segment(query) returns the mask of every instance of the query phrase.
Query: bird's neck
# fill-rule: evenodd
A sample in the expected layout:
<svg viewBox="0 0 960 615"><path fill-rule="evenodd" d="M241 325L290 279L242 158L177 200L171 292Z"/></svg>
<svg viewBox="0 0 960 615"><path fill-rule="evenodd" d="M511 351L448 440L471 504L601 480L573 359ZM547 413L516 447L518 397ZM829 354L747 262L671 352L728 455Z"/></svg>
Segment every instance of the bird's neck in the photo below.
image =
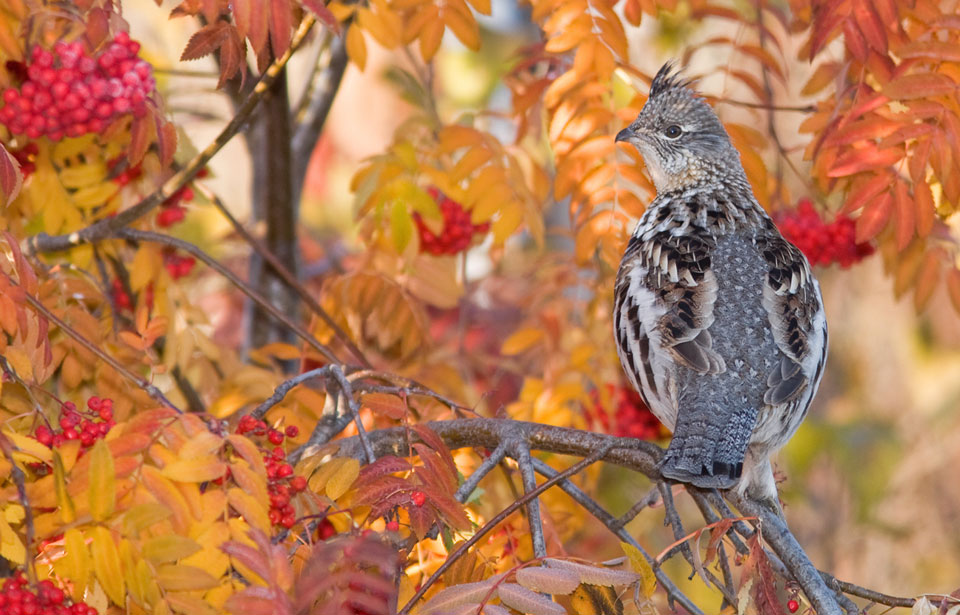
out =
<svg viewBox="0 0 960 615"><path fill-rule="evenodd" d="M635 232L641 235L651 235L662 232L686 231L692 228L724 233L746 228L766 227L773 223L754 197L750 184L741 170L739 177L735 176L720 177L715 175L705 180L694 183L678 183L671 189L658 191L657 197L650 203Z"/></svg>

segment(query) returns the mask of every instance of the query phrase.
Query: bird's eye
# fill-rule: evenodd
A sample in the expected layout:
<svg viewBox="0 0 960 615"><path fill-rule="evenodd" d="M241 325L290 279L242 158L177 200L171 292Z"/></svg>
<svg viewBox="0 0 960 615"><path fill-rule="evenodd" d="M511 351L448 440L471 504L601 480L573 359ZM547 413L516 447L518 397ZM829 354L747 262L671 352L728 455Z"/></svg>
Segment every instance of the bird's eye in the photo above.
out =
<svg viewBox="0 0 960 615"><path fill-rule="evenodd" d="M678 138L682 133L682 129L677 125L669 125L664 131L664 135L669 138L674 139Z"/></svg>

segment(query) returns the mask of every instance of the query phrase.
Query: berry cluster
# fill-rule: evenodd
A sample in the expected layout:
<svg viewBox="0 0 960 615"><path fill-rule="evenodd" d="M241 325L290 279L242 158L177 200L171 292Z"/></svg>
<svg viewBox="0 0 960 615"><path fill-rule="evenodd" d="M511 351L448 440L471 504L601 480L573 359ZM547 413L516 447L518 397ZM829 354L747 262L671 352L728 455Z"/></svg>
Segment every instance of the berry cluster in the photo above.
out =
<svg viewBox="0 0 960 615"><path fill-rule="evenodd" d="M669 432L653 414L636 391L629 387L617 386L608 383L607 388L616 406L612 422L609 414L601 405L599 396L595 390L593 394L594 406L591 416L607 433L612 433L619 437L626 437L649 440L656 440L667 436Z"/></svg>
<svg viewBox="0 0 960 615"><path fill-rule="evenodd" d="M831 223L825 223L809 199L801 199L798 203L795 211L781 214L776 219L777 224L784 237L797 246L807 257L812 265L826 265L838 263L845 268L860 261L874 252L874 247L867 243L858 244L855 240L855 222L847 216L839 216Z"/></svg>
<svg viewBox="0 0 960 615"><path fill-rule="evenodd" d="M65 402L62 406L61 415L59 419L59 429L53 430L46 425L39 425L34 431L33 437L38 441L48 447L60 447L65 441L74 440L79 440L83 449L88 448L94 444L96 440L104 437L115 424L113 417L113 403L111 399L92 396L87 401L87 411L78 410L74 402Z"/></svg>
<svg viewBox="0 0 960 615"><path fill-rule="evenodd" d="M192 270L197 260L192 256L180 256L172 249L164 250L163 257L164 265L171 277L175 280L188 275Z"/></svg>
<svg viewBox="0 0 960 615"><path fill-rule="evenodd" d="M140 165L130 166L125 166L118 172L117 167L126 162L126 158L122 156L114 159L108 162L108 166L112 175L111 179L117 184L122 187L141 177L142 173L142 169Z"/></svg>
<svg viewBox="0 0 960 615"><path fill-rule="evenodd" d="M67 604L68 599L63 591L57 587L49 580L40 581L35 589L29 587L23 572L18 570L15 575L6 579L0 592L0 615L97 615L98 611L94 608L82 602L75 602L71 605Z"/></svg>
<svg viewBox="0 0 960 615"><path fill-rule="evenodd" d="M296 510L290 499L307 488L307 480L302 476L295 476L291 465L286 462L286 454L282 446L287 437L292 438L298 436L299 430L296 426L288 426L282 431L268 427L265 421L247 415L241 418L236 430L238 434L264 437L274 448L262 451L267 473L270 502L269 518L272 524L281 526L288 529L296 524Z"/></svg>
<svg viewBox="0 0 960 615"><path fill-rule="evenodd" d="M25 78L18 88L7 88L2 95L5 105L0 111L0 120L13 134L24 134L34 140L43 135L55 141L68 137L77 137L87 133L100 133L116 116L132 113L139 118L147 112L146 101L155 88L152 67L144 60L136 58L141 45L122 31L95 57L88 54L81 42L56 42L52 52L39 46L34 47L25 68Z"/></svg>
<svg viewBox="0 0 960 615"><path fill-rule="evenodd" d="M156 215L156 222L159 227L166 228L180 222L185 218L186 210L182 203L193 201L195 195L193 189L188 186L183 186L162 204L160 212Z"/></svg>
<svg viewBox="0 0 960 615"><path fill-rule="evenodd" d="M461 204L444 195L434 187L429 187L428 192L433 199L438 202L443 218L443 227L440 235L435 235L425 224L419 213L414 213L414 219L419 234L421 251L436 255L451 254L456 254L465 250L469 247L475 234L483 235L489 231L489 222L478 225L472 224L470 213L465 210Z"/></svg>

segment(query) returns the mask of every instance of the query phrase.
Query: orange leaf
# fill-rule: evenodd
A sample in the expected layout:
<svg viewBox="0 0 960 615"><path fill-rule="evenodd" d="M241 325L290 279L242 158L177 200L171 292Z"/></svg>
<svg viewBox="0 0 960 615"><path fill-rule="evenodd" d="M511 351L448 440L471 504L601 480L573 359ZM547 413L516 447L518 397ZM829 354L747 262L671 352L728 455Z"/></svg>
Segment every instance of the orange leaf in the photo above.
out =
<svg viewBox="0 0 960 615"><path fill-rule="evenodd" d="M893 99L908 100L933 97L953 93L958 85L951 79L945 75L937 73L922 73L901 76L887 83L883 89L883 94Z"/></svg>
<svg viewBox="0 0 960 615"><path fill-rule="evenodd" d="M503 343L501 349L501 353L505 355L516 355L521 353L532 347L544 338L544 330L533 327L528 327L517 331L510 335Z"/></svg>
<svg viewBox="0 0 960 615"><path fill-rule="evenodd" d="M206 25L192 35L181 55L180 60L185 61L195 60L204 57L220 47L230 37L230 32L234 27L227 22L223 21L218 21L214 23Z"/></svg>
<svg viewBox="0 0 960 615"><path fill-rule="evenodd" d="M922 311L929 301L936 287L940 274L942 255L937 248L928 252L925 256L916 278L914 292L914 304L917 311Z"/></svg>
<svg viewBox="0 0 960 615"><path fill-rule="evenodd" d="M226 464L215 455L206 456L189 459L180 459L164 467L161 472L164 476L177 482L198 483L217 479L224 475L227 468Z"/></svg>
<svg viewBox="0 0 960 615"><path fill-rule="evenodd" d="M929 185L924 181L914 185L914 198L916 202L916 223L917 233L921 238L928 236L932 230L935 219L936 210L931 191Z"/></svg>
<svg viewBox="0 0 960 615"><path fill-rule="evenodd" d="M891 174L886 172L881 172L862 184L859 184L857 188L851 192L839 213L841 215L849 215L858 210L880 193L890 188L892 180Z"/></svg>
<svg viewBox="0 0 960 615"><path fill-rule="evenodd" d="M903 151L898 148L890 148L881 150L871 146L855 150L840 157L833 165L827 174L828 177L843 177L867 170L888 167L903 158Z"/></svg>
<svg viewBox="0 0 960 615"><path fill-rule="evenodd" d="M402 419L407 414L408 410L406 402L399 397L395 395L383 393L370 393L362 396L361 401L362 405L370 409L376 414L380 414L396 420Z"/></svg>
<svg viewBox="0 0 960 615"><path fill-rule="evenodd" d="M361 71L365 68L366 58L366 45L362 30L359 26L354 25L347 29L346 40L346 47L348 55Z"/></svg>
<svg viewBox="0 0 960 615"><path fill-rule="evenodd" d="M923 41L914 41L900 49L896 54L905 59L920 58L934 60L938 62L944 61L955 62L960 62L960 44L939 41L937 40L927 40Z"/></svg>
<svg viewBox="0 0 960 615"><path fill-rule="evenodd" d="M887 35L885 29L872 5L872 0L859 0L854 4L853 15L854 19L860 31L870 46L877 52L885 55L887 51Z"/></svg>
<svg viewBox="0 0 960 615"><path fill-rule="evenodd" d="M906 183L902 181L898 181L894 193L894 215L896 230L896 242L898 250L902 251L909 243L913 239L916 222L916 205L910 197Z"/></svg>
<svg viewBox="0 0 960 615"><path fill-rule="evenodd" d="M855 243L865 243L879 234L887 224L891 215L892 205L893 198L889 192L883 194L867 206L856 222Z"/></svg>

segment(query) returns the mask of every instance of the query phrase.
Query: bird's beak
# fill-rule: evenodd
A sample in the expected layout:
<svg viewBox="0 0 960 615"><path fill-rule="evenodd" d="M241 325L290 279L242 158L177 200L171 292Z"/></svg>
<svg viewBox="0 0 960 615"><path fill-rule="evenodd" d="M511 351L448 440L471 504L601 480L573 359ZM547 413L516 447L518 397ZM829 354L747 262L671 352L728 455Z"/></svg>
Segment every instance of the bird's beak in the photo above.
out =
<svg viewBox="0 0 960 615"><path fill-rule="evenodd" d="M633 130L628 127L622 130L617 134L615 138L615 142L619 142L623 141L628 142L634 137L636 136Z"/></svg>

